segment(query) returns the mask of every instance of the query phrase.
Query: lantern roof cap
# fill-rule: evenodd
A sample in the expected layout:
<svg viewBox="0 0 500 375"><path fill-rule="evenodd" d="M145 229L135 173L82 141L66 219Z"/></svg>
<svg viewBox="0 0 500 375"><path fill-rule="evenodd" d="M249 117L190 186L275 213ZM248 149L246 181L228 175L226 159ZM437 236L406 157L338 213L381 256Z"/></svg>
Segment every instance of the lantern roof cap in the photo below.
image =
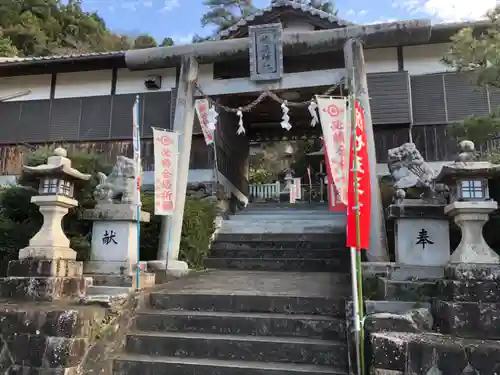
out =
<svg viewBox="0 0 500 375"><path fill-rule="evenodd" d="M79 171L71 166L71 160L67 156L67 150L61 147L57 147L53 152L53 155L48 157L47 163L41 165L35 166L31 166L23 165L23 172L33 175L42 176L46 176L58 174L62 174L72 178L76 180L83 180L87 181L91 178L91 174L85 174Z"/></svg>

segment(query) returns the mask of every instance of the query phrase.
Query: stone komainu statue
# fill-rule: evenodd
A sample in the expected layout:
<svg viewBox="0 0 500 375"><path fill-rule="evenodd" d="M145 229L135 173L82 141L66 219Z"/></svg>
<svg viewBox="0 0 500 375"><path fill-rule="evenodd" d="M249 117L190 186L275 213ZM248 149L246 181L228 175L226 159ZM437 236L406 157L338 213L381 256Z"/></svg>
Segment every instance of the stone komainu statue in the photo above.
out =
<svg viewBox="0 0 500 375"><path fill-rule="evenodd" d="M422 156L413 143L406 143L401 146L388 150L388 168L394 180L395 198L396 203L401 202L406 196L406 189L414 187L421 188L423 191L421 198L436 199L436 187L434 181L436 173L425 161Z"/></svg>
<svg viewBox="0 0 500 375"><path fill-rule="evenodd" d="M122 156L118 156L115 164L110 174L107 177L104 173L98 172L99 183L94 192L94 196L98 204L99 203L110 203L133 204L135 203L136 195L136 188L135 183L136 169L135 160Z"/></svg>

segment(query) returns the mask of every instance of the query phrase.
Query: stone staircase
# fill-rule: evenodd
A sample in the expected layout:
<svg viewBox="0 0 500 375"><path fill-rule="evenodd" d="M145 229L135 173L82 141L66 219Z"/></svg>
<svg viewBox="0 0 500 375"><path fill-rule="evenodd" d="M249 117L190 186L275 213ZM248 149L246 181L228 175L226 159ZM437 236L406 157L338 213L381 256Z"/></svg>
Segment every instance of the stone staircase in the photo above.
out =
<svg viewBox="0 0 500 375"><path fill-rule="evenodd" d="M333 215L329 225L325 219L313 219L313 215L303 208L302 219L298 219L289 207L281 208L296 229L305 224L311 231L286 233L263 231L261 224L273 221L266 218L283 216L282 211L266 212L259 220L254 212L268 210L254 207L226 222L213 245L207 266L212 269L197 276L170 282L167 290L152 292L148 309L141 310L136 317L135 330L127 336L125 353L116 358L114 364L114 375L200 374L207 375L281 375L324 374L339 375L348 373L348 361L345 326L345 298L350 294L349 255L343 246L344 234L339 230L331 230L341 218ZM225 225L230 222L246 223L237 225L239 233ZM313 220L317 226L305 223ZM249 229L253 222L253 232Z"/></svg>

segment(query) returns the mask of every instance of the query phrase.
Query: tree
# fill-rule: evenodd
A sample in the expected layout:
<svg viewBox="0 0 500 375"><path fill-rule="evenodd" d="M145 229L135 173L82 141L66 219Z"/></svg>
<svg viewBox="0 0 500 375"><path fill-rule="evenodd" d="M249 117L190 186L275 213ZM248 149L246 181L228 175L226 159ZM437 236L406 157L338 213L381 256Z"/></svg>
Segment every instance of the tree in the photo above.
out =
<svg viewBox="0 0 500 375"><path fill-rule="evenodd" d="M500 5L486 14L492 24L484 31L479 33L470 27L464 28L451 38L452 42L448 53L442 60L455 70L466 72L470 74L474 82L481 86L488 85L493 87L500 88ZM484 116L470 116L455 124L450 127L450 134L459 140L467 139L472 141L479 147L492 140L497 139L500 132L500 118L498 108L488 115ZM491 146L483 156L491 160L498 159L499 151ZM499 142L489 142L494 144Z"/></svg>
<svg viewBox="0 0 500 375"><path fill-rule="evenodd" d="M13 57L18 55L18 51L16 47L12 44L12 42L9 37L4 37L0 30L0 56L7 57Z"/></svg>
<svg viewBox="0 0 500 375"><path fill-rule="evenodd" d="M480 33L476 32L470 27L464 28L451 38L452 43L449 52L443 59L446 64L460 71L466 71L473 72L478 83L482 85L488 84L495 87L500 88L500 4L495 9L491 10L487 15L492 24L486 31Z"/></svg>
<svg viewBox="0 0 500 375"><path fill-rule="evenodd" d="M208 11L202 16L201 23L203 27L209 26L215 26L216 32L218 32L233 25L241 19L257 11L253 4L252 0L205 0L203 4L208 7Z"/></svg>
<svg viewBox="0 0 500 375"><path fill-rule="evenodd" d="M10 56L14 54L21 56L41 56L57 54L122 50L131 48L132 44L128 38L113 34L107 27L103 19L95 12L87 12L83 10L79 0L0 0L1 4L0 19L0 56Z"/></svg>
<svg viewBox="0 0 500 375"><path fill-rule="evenodd" d="M210 36L203 37L197 34L195 34L192 39L192 43L199 43L211 40L213 38Z"/></svg>
<svg viewBox="0 0 500 375"><path fill-rule="evenodd" d="M153 37L149 35L139 35L135 40L134 42L133 49L141 49L148 48L157 47L157 43Z"/></svg>
<svg viewBox="0 0 500 375"><path fill-rule="evenodd" d="M174 43L173 39L169 37L165 37L160 45L162 47L166 47L175 45L174 44Z"/></svg>
<svg viewBox="0 0 500 375"><path fill-rule="evenodd" d="M306 5L308 5L316 9L329 13L333 15L337 15L338 11L336 8L335 3L334 1L322 0L301 0L300 3L302 3Z"/></svg>

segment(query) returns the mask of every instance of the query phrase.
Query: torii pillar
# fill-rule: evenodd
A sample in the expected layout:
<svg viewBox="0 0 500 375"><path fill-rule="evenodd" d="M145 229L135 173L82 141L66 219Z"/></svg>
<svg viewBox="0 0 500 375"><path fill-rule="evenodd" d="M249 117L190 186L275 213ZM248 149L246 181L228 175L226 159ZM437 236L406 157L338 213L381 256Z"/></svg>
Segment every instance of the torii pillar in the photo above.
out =
<svg viewBox="0 0 500 375"><path fill-rule="evenodd" d="M370 262L387 262L390 260L388 251L386 230L380 190L376 169L376 156L373 127L365 66L365 63L362 42L356 38L350 38L345 42L344 51L345 66L347 71L347 78L349 92L354 94L356 98L361 104L365 112L365 125L367 140L370 173L371 197L371 217L370 240L370 247L367 252L367 257Z"/></svg>
<svg viewBox="0 0 500 375"><path fill-rule="evenodd" d="M198 78L198 62L193 56L183 56L181 65L174 119L173 130L180 133L180 145L176 183L176 191L174 211L173 215L164 217L162 221L162 225L159 243L159 252L158 257L161 263L165 264L168 272L177 276L180 276L188 272L188 266L186 262L178 259L180 247L183 219L186 196L194 119L194 95L196 82Z"/></svg>

